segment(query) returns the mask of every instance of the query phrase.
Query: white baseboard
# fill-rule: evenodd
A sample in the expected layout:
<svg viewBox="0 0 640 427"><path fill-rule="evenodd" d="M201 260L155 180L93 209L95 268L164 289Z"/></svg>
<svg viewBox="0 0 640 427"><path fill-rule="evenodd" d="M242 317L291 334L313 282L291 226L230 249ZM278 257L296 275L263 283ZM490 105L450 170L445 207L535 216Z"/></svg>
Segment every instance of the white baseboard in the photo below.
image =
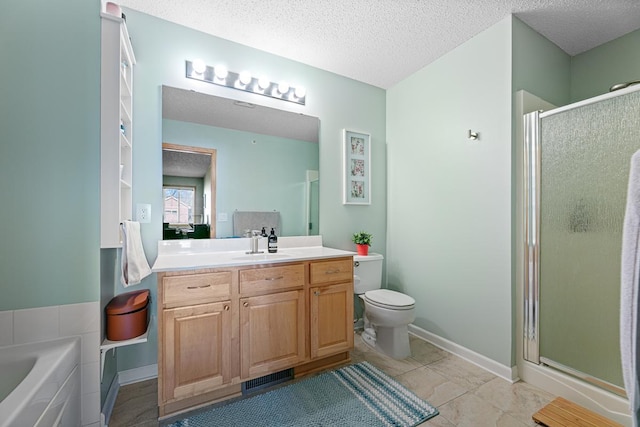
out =
<svg viewBox="0 0 640 427"><path fill-rule="evenodd" d="M495 375L513 383L519 381L517 366L510 367L501 364L487 357L448 340L423 329L412 324L408 325L409 333L453 354L464 359L473 364L490 372Z"/></svg>
<svg viewBox="0 0 640 427"><path fill-rule="evenodd" d="M158 364L152 364L128 370L121 371L118 373L119 383L120 386L155 378L158 376Z"/></svg>
<svg viewBox="0 0 640 427"><path fill-rule="evenodd" d="M109 423L112 412L115 405L116 400L120 385L118 379L118 374L116 373L110 385L101 413L101 424L103 427L107 427Z"/></svg>

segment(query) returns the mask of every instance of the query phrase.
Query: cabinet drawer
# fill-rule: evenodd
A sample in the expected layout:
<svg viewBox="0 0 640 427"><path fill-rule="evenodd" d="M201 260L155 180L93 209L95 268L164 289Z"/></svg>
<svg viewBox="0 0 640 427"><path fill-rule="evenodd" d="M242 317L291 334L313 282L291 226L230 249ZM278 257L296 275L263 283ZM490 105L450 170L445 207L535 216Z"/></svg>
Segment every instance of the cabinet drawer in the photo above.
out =
<svg viewBox="0 0 640 427"><path fill-rule="evenodd" d="M304 275L305 269L304 264L291 265L278 267L259 268L249 269L240 271L240 294L244 296L262 294L291 289L302 288L304 285Z"/></svg>
<svg viewBox="0 0 640 427"><path fill-rule="evenodd" d="M173 307L208 303L225 300L229 299L231 294L232 272L220 272L218 273L207 273L177 276L164 277L163 282L163 299L164 307Z"/></svg>
<svg viewBox="0 0 640 427"><path fill-rule="evenodd" d="M344 259L312 262L310 265L310 284L318 284L342 281L353 281L353 261L350 257L349 259Z"/></svg>

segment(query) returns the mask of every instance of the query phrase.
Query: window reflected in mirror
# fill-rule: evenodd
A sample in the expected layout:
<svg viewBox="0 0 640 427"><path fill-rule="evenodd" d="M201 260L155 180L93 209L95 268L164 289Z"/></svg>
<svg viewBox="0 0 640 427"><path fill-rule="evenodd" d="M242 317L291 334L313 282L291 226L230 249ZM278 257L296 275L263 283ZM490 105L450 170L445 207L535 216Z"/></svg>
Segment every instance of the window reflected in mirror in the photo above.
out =
<svg viewBox="0 0 640 427"><path fill-rule="evenodd" d="M163 143L163 239L206 239L215 237L215 227L211 225L213 216L215 201L216 150L204 148Z"/></svg>

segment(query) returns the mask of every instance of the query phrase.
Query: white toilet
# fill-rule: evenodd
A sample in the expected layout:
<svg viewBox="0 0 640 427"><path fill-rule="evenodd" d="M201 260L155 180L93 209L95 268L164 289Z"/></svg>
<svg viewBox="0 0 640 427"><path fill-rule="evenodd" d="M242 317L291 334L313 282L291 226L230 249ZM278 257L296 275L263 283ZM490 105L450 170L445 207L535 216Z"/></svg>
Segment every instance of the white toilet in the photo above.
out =
<svg viewBox="0 0 640 427"><path fill-rule="evenodd" d="M364 330L361 335L364 342L379 351L395 359L403 359L411 355L410 350L408 331L408 324L415 320L415 300L411 297L402 293L386 289L381 289L383 255L371 253L367 256L354 256L354 293L360 297L364 303Z"/></svg>

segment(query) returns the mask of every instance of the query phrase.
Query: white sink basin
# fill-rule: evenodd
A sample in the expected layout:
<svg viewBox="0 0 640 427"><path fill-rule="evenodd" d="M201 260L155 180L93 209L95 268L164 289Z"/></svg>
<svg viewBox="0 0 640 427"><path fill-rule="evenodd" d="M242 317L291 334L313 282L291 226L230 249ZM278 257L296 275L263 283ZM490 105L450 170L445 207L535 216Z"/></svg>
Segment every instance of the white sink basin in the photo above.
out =
<svg viewBox="0 0 640 427"><path fill-rule="evenodd" d="M270 253L266 252L264 253L252 254L248 254L232 258L232 259L237 260L246 260L261 261L265 261L277 259L289 258L291 255L280 253Z"/></svg>

